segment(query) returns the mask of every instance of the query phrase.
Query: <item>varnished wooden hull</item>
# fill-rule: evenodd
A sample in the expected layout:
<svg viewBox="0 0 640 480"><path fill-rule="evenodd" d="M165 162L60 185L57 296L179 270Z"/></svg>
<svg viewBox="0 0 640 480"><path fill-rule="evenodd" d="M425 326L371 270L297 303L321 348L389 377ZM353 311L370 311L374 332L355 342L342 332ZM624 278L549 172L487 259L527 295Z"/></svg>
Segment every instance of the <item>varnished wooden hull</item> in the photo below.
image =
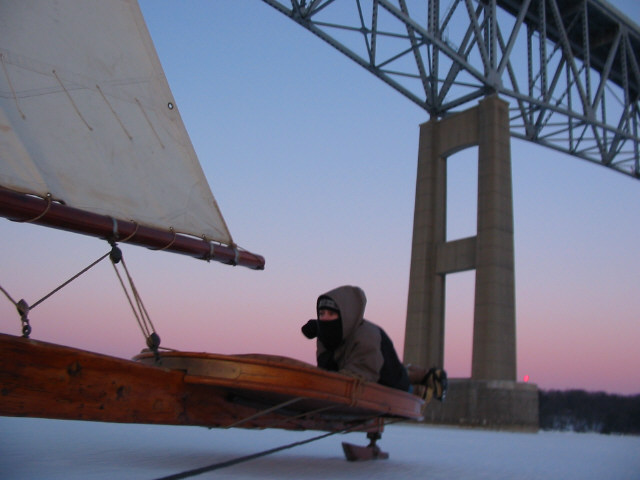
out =
<svg viewBox="0 0 640 480"><path fill-rule="evenodd" d="M237 356L181 352L162 353L159 365L152 354L142 354L131 361L48 343L0 334L0 415L131 423L143 423L221 427L306 429L336 431L364 422L371 427L377 425L375 418L381 415L417 419L421 417L422 400L410 394L335 373L327 372L291 359L258 355Z"/></svg>

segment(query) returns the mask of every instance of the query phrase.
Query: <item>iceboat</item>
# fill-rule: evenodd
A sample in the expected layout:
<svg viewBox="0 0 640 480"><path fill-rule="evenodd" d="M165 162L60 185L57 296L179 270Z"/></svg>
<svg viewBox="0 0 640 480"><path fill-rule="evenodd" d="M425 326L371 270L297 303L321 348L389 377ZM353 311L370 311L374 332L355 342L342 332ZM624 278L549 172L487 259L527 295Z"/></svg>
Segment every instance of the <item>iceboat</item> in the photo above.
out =
<svg viewBox="0 0 640 480"><path fill-rule="evenodd" d="M124 243L257 270L264 269L265 258L235 245L191 143L139 7L135 0L89 1L62 0L57 2L0 2L0 215L6 218L91 236L112 246L111 261L118 263L119 245ZM22 322L22 336L0 333L0 415L112 422L250 428L312 429L332 432L358 430L378 435L387 419L420 420L424 404L420 397L286 358L266 355L229 355L161 350L156 332L148 332L147 351L127 360L30 338L29 305L3 292L16 306Z"/></svg>

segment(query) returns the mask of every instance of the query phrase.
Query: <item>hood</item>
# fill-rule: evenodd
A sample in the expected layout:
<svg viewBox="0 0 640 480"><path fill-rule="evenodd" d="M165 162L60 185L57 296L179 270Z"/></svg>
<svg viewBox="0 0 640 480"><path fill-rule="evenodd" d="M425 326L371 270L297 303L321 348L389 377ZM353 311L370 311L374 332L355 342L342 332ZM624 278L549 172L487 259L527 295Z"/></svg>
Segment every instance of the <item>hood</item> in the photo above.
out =
<svg viewBox="0 0 640 480"><path fill-rule="evenodd" d="M339 306L342 324L343 339L349 337L353 332L363 321L366 302L366 297L362 289L356 286L351 286L347 285L336 288L319 296L318 300L322 297L329 297Z"/></svg>

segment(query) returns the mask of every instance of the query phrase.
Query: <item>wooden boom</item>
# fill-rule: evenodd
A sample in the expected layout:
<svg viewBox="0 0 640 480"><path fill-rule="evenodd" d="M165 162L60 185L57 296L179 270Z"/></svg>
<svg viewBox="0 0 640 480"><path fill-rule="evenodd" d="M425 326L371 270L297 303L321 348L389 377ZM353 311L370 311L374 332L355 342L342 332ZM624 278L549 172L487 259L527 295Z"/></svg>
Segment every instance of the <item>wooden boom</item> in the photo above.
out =
<svg viewBox="0 0 640 480"><path fill-rule="evenodd" d="M27 222L105 239L129 243L153 249L164 250L191 256L199 259L212 260L227 264L243 266L258 270L264 269L265 261L262 256L232 247L172 232L144 226L131 221L118 219L85 211L35 196L16 192L0 187L0 215L14 221Z"/></svg>

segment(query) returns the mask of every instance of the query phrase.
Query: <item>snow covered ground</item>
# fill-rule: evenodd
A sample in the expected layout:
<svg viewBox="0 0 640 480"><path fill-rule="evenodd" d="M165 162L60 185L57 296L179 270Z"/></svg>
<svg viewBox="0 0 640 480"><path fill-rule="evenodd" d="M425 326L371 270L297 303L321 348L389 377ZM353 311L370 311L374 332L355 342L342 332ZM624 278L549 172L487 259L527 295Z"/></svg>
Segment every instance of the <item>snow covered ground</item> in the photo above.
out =
<svg viewBox="0 0 640 480"><path fill-rule="evenodd" d="M552 432L514 433L396 424L386 428L379 446L391 454L389 459L354 464L343 459L341 440L363 445L367 442L364 434L337 435L246 462L188 478L283 479L426 479L640 479L640 437ZM151 479L164 477L215 464L317 436L322 432L290 432L275 430L209 430L204 428L131 425L0 417L0 479Z"/></svg>

